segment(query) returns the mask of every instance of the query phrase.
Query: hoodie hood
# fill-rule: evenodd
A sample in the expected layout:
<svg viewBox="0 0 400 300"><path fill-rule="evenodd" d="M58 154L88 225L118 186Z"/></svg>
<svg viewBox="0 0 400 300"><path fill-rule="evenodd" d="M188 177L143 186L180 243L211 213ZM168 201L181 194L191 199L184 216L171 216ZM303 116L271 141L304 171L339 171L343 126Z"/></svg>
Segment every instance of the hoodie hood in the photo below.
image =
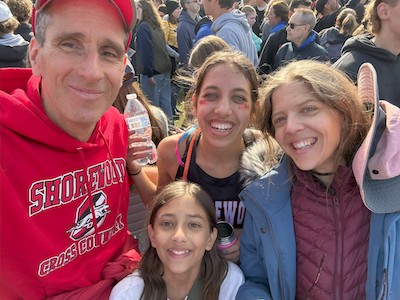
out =
<svg viewBox="0 0 400 300"><path fill-rule="evenodd" d="M394 62L398 60L398 56L397 56L386 50L381 48L376 47L376 46L372 40L373 35L369 34L357 36L348 39L345 43L342 49L342 55L348 52L357 51L361 52L380 60L389 62L392 61Z"/></svg>
<svg viewBox="0 0 400 300"><path fill-rule="evenodd" d="M256 47L253 41L252 36L252 30L246 18L244 13L233 11L235 12L228 12L221 15L215 20L211 27L211 29L217 36L221 38L231 46L235 50L241 51L253 64L254 66L258 66L258 57Z"/></svg>
<svg viewBox="0 0 400 300"><path fill-rule="evenodd" d="M319 34L321 42L321 44L324 43L324 44L327 43L331 45L336 44L343 44L349 37L350 36L345 36L339 33L339 31L336 27L332 27L327 29L322 30Z"/></svg>
<svg viewBox="0 0 400 300"><path fill-rule="evenodd" d="M190 16L188 12L183 10L180 15L179 18L179 22L186 22L193 25L197 25L196 24L198 20L198 19L197 15L195 20Z"/></svg>
<svg viewBox="0 0 400 300"><path fill-rule="evenodd" d="M29 43L23 39L20 35L10 34L5 34L0 40L0 67L24 67L26 66Z"/></svg>
<svg viewBox="0 0 400 300"><path fill-rule="evenodd" d="M238 26L242 28L245 32L249 32L251 28L245 16L245 14L239 11L236 11L232 12L228 12L223 14L216 19L213 23L211 27L212 31L216 33L224 26L228 23L227 27L228 26L232 28Z"/></svg>
<svg viewBox="0 0 400 300"><path fill-rule="evenodd" d="M102 117L97 124L88 142L82 142L74 138L52 122L45 113L41 100L39 90L41 78L33 76L28 79L28 77L32 72L28 69L2 69L0 75L1 82L6 77L18 82L20 88L10 90L13 86L7 89L7 82L0 83L0 108L1 112L0 121L0 125L8 129L37 143L43 143L55 149L67 152L75 152L79 149L93 148L105 144L101 134L107 134L117 129L112 127L105 114L118 116L113 107L108 110ZM11 72L15 76L9 76ZM18 111L18 117L15 116Z"/></svg>

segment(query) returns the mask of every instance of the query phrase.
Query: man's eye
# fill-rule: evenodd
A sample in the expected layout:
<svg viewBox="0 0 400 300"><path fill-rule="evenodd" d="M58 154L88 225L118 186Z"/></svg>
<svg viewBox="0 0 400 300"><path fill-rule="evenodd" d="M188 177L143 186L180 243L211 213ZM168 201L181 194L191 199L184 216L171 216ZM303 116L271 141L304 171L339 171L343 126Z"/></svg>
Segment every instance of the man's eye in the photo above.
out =
<svg viewBox="0 0 400 300"><path fill-rule="evenodd" d="M107 58L114 59L118 58L118 53L115 51L110 51L106 50L102 52L102 56L106 57Z"/></svg>
<svg viewBox="0 0 400 300"><path fill-rule="evenodd" d="M67 49L78 49L78 47L76 43L72 42L71 42L67 41L69 42L64 42L60 44L61 47Z"/></svg>

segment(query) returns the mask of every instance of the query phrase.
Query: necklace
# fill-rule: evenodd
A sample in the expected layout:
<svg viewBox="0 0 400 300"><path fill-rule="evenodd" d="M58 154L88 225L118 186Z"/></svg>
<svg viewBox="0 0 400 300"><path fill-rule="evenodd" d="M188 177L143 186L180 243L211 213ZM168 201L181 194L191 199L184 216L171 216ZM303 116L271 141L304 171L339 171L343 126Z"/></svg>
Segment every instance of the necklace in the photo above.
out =
<svg viewBox="0 0 400 300"><path fill-rule="evenodd" d="M324 176L329 176L334 174L334 172L321 173L316 171L311 170L310 172L315 175Z"/></svg>

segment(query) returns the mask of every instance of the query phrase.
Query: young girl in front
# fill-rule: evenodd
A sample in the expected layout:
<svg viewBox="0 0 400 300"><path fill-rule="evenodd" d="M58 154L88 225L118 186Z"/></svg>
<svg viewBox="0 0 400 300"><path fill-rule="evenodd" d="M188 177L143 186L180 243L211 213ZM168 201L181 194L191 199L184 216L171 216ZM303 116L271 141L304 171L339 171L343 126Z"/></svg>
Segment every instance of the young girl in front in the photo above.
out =
<svg viewBox="0 0 400 300"><path fill-rule="evenodd" d="M205 299L209 300L218 299L234 299L239 287L245 280L239 267L232 263L224 260L217 251L215 244L217 236L217 223L215 213L214 204L209 195L196 184L182 181L175 181L164 188L154 200L149 220L148 229L149 238L151 244L144 254L139 269L130 274L115 286L110 296L111 300L121 299L142 300L164 299L175 300Z"/></svg>
<svg viewBox="0 0 400 300"><path fill-rule="evenodd" d="M193 107L193 113L197 120L198 126L197 130L190 130L185 133L167 137L162 140L158 148L159 158L157 163L158 171L158 192L170 182L180 178L197 183L210 195L215 204L217 219L226 221L233 225L238 235L243 225L245 209L238 196L242 188L239 171L242 153L248 145L252 143L257 136L254 131L247 129L254 113L258 94L259 78L253 65L244 55L229 50L212 54L195 73L195 77L189 94ZM149 201L154 194L146 195L151 188L145 175L142 171L138 176L133 176L140 194L144 202ZM235 243L222 251L224 257L236 263L239 259L239 243ZM128 166L131 174L135 174L141 170L133 161L128 161ZM137 157L132 148L127 157Z"/></svg>

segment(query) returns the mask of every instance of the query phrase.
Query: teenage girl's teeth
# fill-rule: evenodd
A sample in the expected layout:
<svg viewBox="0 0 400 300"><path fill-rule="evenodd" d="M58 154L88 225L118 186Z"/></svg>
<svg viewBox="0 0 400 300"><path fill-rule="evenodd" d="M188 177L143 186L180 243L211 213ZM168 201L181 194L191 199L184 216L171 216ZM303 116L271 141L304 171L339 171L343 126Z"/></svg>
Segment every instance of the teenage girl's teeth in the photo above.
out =
<svg viewBox="0 0 400 300"><path fill-rule="evenodd" d="M316 140L314 137L313 139L311 139L303 141L297 143L293 143L293 147L297 150L304 149L309 147L314 144L315 144Z"/></svg>
<svg viewBox="0 0 400 300"><path fill-rule="evenodd" d="M232 128L232 125L231 124L221 123L211 123L211 127L215 128L213 129L224 130L228 130Z"/></svg>

